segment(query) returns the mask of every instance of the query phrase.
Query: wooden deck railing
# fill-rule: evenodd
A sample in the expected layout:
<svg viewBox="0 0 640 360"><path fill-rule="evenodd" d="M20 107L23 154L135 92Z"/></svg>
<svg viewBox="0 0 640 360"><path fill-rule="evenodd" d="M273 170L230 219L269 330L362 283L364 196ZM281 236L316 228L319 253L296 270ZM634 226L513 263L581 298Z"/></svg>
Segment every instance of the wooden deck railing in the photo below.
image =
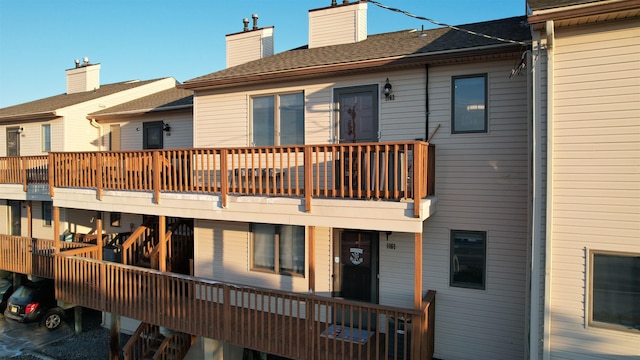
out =
<svg viewBox="0 0 640 360"><path fill-rule="evenodd" d="M26 156L24 157L4 157L0 158L0 183L15 184L23 184L23 191L27 191L28 184L48 183L48 156Z"/></svg>
<svg viewBox="0 0 640 360"><path fill-rule="evenodd" d="M425 311L396 308L304 294L297 294L228 284L185 276L61 254L56 257L56 292L59 299L98 310L110 312L192 335L222 340L248 348L294 359L428 359L423 349L432 349L432 344L424 345L433 335L424 331L433 332L432 319L435 303L432 297ZM399 324L413 331L398 332Z"/></svg>
<svg viewBox="0 0 640 360"><path fill-rule="evenodd" d="M225 206L228 195L273 196L304 197L309 211L312 198L382 199L390 200L409 199L418 200L434 193L435 147L424 142L409 142L338 144L266 147L218 148L101 152L50 153L46 156L0 158L0 183L23 183L25 190L30 183L49 183L49 193L54 196L54 187L95 189L100 200L103 190L153 191L156 203L161 192L178 192L220 194Z"/></svg>
<svg viewBox="0 0 640 360"><path fill-rule="evenodd" d="M30 238L4 235L0 235L0 269L25 274L32 274L41 277L50 278L54 278L54 260L53 255L55 251L55 245L53 240L35 239ZM97 247L82 243L68 242L60 242L61 249L60 250L66 254L70 254L97 258Z"/></svg>

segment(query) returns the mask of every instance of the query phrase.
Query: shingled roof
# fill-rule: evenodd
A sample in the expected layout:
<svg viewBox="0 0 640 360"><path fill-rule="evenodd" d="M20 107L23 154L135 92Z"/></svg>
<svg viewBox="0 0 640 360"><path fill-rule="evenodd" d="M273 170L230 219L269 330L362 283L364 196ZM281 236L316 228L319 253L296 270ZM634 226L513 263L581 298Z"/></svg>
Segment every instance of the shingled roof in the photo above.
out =
<svg viewBox="0 0 640 360"><path fill-rule="evenodd" d="M140 81L136 80L104 85L97 89L89 91L71 94L62 94L29 102L0 109L0 121L11 120L17 118L21 118L32 115L35 116L39 114L48 115L52 116L56 110L88 101L93 100L119 92L127 90L151 83L161 79L150 80Z"/></svg>
<svg viewBox="0 0 640 360"><path fill-rule="evenodd" d="M303 47L287 51L189 80L178 87L187 88L197 88L201 86L214 86L218 83L222 83L244 78L257 78L266 74L279 74L283 77L292 72L305 70L310 74L320 74L333 66L347 64L356 64L361 68L377 66L376 60L385 60L392 61L402 58L420 56L424 57L445 52L455 52L460 50L482 48L492 46L523 46L458 31L448 27L422 31L410 30L373 35L362 41L356 43L312 48ZM527 42L531 39L525 16L504 19L458 26L467 30L521 42Z"/></svg>
<svg viewBox="0 0 640 360"><path fill-rule="evenodd" d="M89 116L97 119L121 115L130 115L137 114L160 111L166 111L193 107L193 91L181 89L173 88L121 104L90 114Z"/></svg>

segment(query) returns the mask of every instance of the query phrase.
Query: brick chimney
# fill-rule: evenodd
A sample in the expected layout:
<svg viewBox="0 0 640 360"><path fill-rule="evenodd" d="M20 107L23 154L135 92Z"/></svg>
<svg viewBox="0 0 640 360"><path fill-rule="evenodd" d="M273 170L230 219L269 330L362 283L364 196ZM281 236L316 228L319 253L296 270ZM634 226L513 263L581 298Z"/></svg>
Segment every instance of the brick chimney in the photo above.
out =
<svg viewBox="0 0 640 360"><path fill-rule="evenodd" d="M249 30L249 18L243 19L244 28L242 32L235 33L226 35L226 64L227 68L231 67L272 55L274 54L274 27L258 28L258 15L253 13L252 17L253 21L252 28Z"/></svg>
<svg viewBox="0 0 640 360"><path fill-rule="evenodd" d="M67 94L70 94L95 90L100 87L100 64L90 64L89 59L90 58L84 57L82 64L77 58L75 61L75 68L66 70L67 86Z"/></svg>
<svg viewBox="0 0 640 360"><path fill-rule="evenodd" d="M367 39L367 1L358 1L351 3L347 0L339 4L334 0L330 7L309 10L309 48L343 44L354 43Z"/></svg>

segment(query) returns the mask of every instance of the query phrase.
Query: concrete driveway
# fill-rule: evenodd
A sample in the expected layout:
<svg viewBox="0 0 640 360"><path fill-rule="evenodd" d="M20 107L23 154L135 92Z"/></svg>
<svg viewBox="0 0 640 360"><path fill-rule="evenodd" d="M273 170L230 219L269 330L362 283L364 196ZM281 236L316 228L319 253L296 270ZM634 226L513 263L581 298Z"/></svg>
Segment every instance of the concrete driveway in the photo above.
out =
<svg viewBox="0 0 640 360"><path fill-rule="evenodd" d="M50 331L36 323L24 324L6 318L0 314L0 359L9 358L20 354L25 350L36 350L42 346L68 338L73 335L73 330L65 323L61 324L57 330Z"/></svg>

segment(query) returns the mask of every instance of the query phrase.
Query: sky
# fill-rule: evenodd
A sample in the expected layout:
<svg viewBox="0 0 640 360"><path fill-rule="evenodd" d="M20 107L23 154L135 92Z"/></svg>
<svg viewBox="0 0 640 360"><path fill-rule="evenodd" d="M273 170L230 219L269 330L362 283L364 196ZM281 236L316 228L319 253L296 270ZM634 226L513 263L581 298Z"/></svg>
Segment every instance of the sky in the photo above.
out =
<svg viewBox="0 0 640 360"><path fill-rule="evenodd" d="M330 6L332 0L46 0L0 0L0 108L66 93L66 76L64 70L75 67L74 60L88 57L91 63L101 63L100 84L173 77L180 82L225 69L225 35L242 31L242 18L250 18L256 12L259 16L259 27L274 26L275 53L308 44L308 10ZM525 15L525 0L376 0L382 4L451 25L456 25ZM384 9L368 3L368 34L374 34L408 29L435 28L431 23Z"/></svg>

